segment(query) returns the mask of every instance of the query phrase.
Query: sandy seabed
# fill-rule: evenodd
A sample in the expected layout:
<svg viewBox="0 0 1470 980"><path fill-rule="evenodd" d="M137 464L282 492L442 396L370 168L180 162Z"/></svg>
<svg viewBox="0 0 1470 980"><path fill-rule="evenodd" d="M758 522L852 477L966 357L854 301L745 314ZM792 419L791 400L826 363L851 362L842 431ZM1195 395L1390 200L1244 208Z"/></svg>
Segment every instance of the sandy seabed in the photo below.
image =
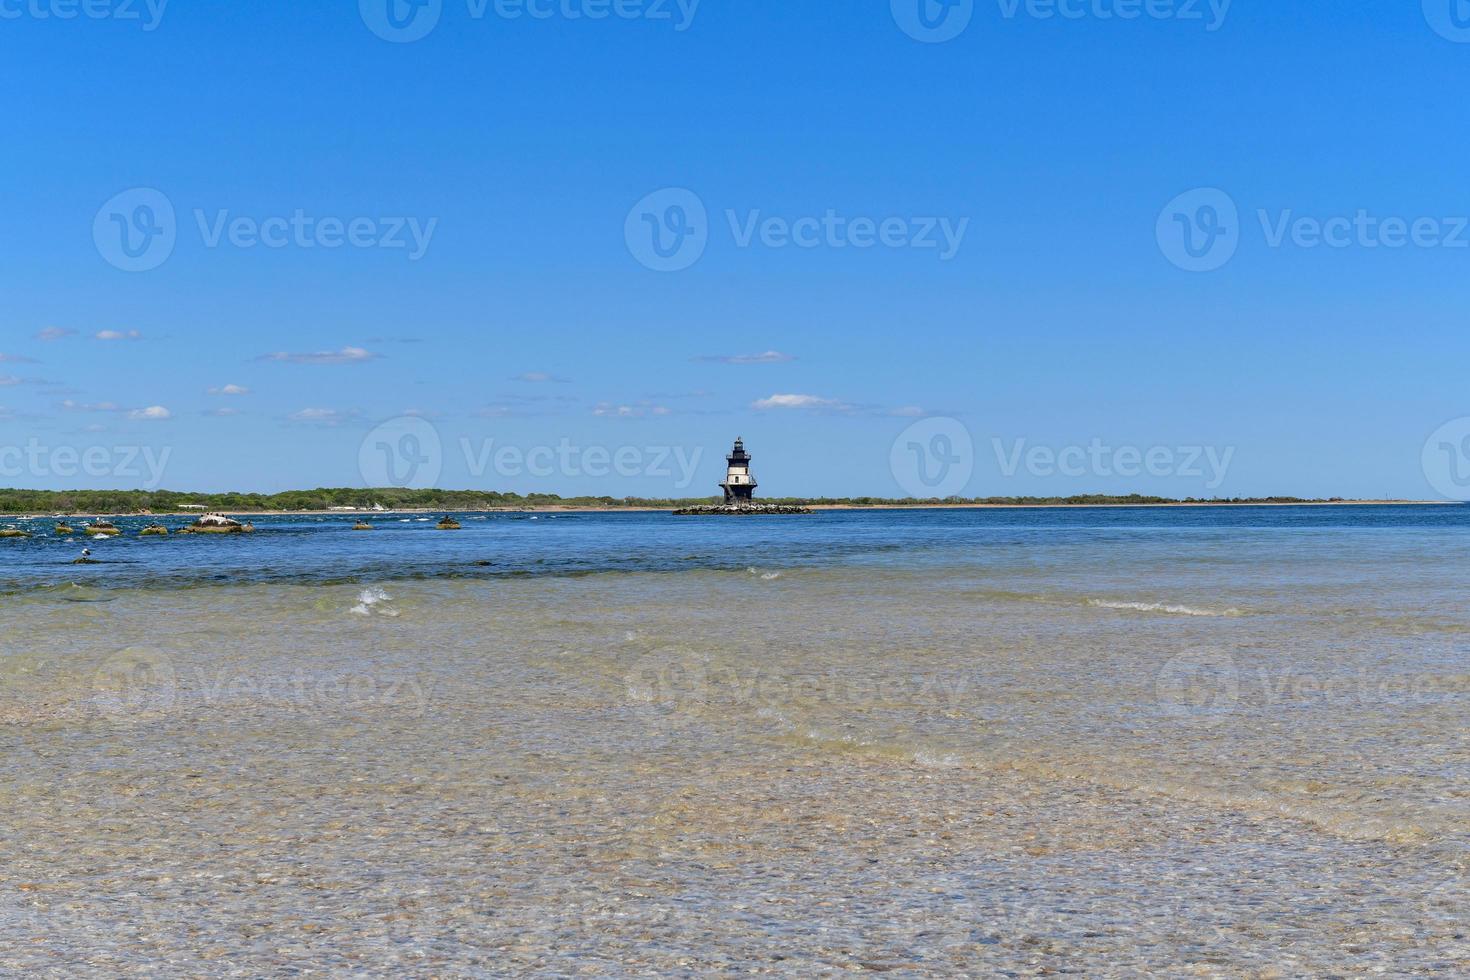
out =
<svg viewBox="0 0 1470 980"><path fill-rule="evenodd" d="M6 778L0 789L0 972L52 976L267 976L388 972L423 976L886 972L929 974L1292 976L1378 972L1463 974L1470 966L1466 921L1463 705L1470 678L1404 614L1329 617L1340 597L1291 606L1252 586L1214 598L1187 575L1156 573L1178 602L1097 601L1014 571L1005 582L950 573L754 568L749 571L609 574L572 579L205 587L186 591L57 592L7 601L0 712Z"/></svg>

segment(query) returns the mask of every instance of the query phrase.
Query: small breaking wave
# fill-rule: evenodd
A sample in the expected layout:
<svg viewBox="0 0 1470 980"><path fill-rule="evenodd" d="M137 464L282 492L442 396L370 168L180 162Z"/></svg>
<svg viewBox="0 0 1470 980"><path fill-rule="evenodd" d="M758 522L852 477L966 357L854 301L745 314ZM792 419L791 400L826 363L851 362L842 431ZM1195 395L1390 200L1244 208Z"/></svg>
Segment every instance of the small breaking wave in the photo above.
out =
<svg viewBox="0 0 1470 980"><path fill-rule="evenodd" d="M398 611L387 604L392 598L384 589L376 587L371 587L361 591L358 597L358 604L351 608L351 613L364 616L377 615L395 617L399 615Z"/></svg>
<svg viewBox="0 0 1470 980"><path fill-rule="evenodd" d="M1179 604L1152 603L1135 601L1113 601L1097 599L1088 599L1086 604L1097 608L1200 617L1232 617L1244 615L1241 610L1234 608L1221 610L1200 608Z"/></svg>

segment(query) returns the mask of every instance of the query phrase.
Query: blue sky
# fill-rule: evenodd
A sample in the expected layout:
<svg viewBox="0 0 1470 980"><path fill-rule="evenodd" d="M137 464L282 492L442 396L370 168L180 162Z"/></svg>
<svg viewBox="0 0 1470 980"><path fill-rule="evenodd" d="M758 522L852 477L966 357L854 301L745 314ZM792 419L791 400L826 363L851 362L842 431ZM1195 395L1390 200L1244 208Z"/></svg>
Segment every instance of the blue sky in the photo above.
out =
<svg viewBox="0 0 1470 980"><path fill-rule="evenodd" d="M623 495L713 492L730 439L745 436L764 493L897 495L936 486L939 463L964 495L1117 492L1437 497L1446 480L1423 460L1460 441L1430 435L1470 411L1467 393L1470 194L1465 188L1470 32L1437 5L1091 0L1054 5L993 0L945 9L935 0L871 0L843 5L579 0L491 1L396 9L420 40L393 40L383 1L217 5L89 0L94 16L65 17L81 0L2 0L0 69L8 83L0 240L0 485L268 490L371 482L373 448L421 416L437 444L434 482L451 487ZM1198 272L1168 229L1206 234L1204 207L1221 195L1237 212ZM576 449L535 474L495 450ZM653 226L684 246L664 272L650 246ZM160 198L173 211L171 252L135 229L161 229ZM596 466L596 450L636 450L620 469ZM154 473L123 460L146 447L167 465ZM134 272L120 246L125 228L148 266ZM1334 245L1319 243L1311 223L1336 220ZM1418 233L1396 246L1389 218ZM680 214L696 234L672 238ZM1130 469L1128 449L1156 465Z"/></svg>

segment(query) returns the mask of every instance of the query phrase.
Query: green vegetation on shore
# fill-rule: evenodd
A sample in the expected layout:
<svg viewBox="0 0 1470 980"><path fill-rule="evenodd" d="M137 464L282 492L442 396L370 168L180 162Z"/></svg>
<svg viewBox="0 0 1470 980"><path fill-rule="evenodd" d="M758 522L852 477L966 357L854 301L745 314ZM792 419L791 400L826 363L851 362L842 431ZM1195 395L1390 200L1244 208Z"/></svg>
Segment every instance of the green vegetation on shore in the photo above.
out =
<svg viewBox="0 0 1470 980"><path fill-rule="evenodd" d="M230 513L309 511L345 507L370 508L377 504L389 510L410 509L460 511L564 507L573 508L675 508L719 503L719 498L667 498L562 497L554 494L521 494L471 490L322 488L269 494L237 493L204 494L169 491L51 491L0 489L0 513L87 514L167 513L203 509ZM1176 499L1140 495L1112 496L1092 494L1066 497L1003 497L930 499L864 497L842 498L762 498L763 503L797 506L891 507L953 505L1067 506L1199 504L1270 504L1346 502L1339 498L1316 500L1291 497L1197 499Z"/></svg>

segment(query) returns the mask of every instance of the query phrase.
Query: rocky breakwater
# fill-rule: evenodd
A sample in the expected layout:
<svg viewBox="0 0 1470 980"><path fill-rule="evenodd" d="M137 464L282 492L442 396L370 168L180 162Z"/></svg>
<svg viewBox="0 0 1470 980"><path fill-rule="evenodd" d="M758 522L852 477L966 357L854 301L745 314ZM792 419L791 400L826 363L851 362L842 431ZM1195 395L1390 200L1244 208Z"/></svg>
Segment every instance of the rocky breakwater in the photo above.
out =
<svg viewBox="0 0 1470 980"><path fill-rule="evenodd" d="M749 504L745 505L706 505L683 508L673 511L674 516L751 516L774 515L800 515L813 513L809 508L792 505L764 504Z"/></svg>

